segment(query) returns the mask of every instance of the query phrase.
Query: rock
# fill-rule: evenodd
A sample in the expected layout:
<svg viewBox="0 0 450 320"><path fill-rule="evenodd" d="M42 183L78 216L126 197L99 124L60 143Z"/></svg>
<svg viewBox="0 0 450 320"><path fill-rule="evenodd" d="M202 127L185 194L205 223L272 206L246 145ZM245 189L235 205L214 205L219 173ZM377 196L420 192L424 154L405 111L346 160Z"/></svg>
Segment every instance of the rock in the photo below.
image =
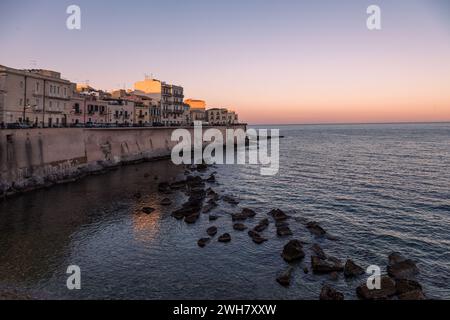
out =
<svg viewBox="0 0 450 320"><path fill-rule="evenodd" d="M320 296L320 300L324 301L337 300L344 300L344 295L340 292L337 291L329 286L326 285L322 288Z"/></svg>
<svg viewBox="0 0 450 320"><path fill-rule="evenodd" d="M400 295L413 291L422 291L422 286L417 281L405 279L401 279L396 281L396 290L398 295Z"/></svg>
<svg viewBox="0 0 450 320"><path fill-rule="evenodd" d="M301 242L298 240L292 240L287 244L285 245L282 254L283 259L288 262L294 262L292 261L303 259L305 256Z"/></svg>
<svg viewBox="0 0 450 320"><path fill-rule="evenodd" d="M326 259L326 257L327 257L322 248L318 244L314 244L311 248L311 249L317 257L321 258L322 259Z"/></svg>
<svg viewBox="0 0 450 320"><path fill-rule="evenodd" d="M155 210L154 208L148 207L144 207L143 209L142 207L142 212L144 212L146 214L150 214L154 212Z"/></svg>
<svg viewBox="0 0 450 320"><path fill-rule="evenodd" d="M304 273L307 274L309 273L309 269L306 267L304 267L303 270Z"/></svg>
<svg viewBox="0 0 450 320"><path fill-rule="evenodd" d="M278 222L283 221L288 219L288 216L281 210L279 209L275 209L271 211L270 210L269 215L271 215L274 219L274 220Z"/></svg>
<svg viewBox="0 0 450 320"><path fill-rule="evenodd" d="M316 256L312 256L311 259L311 264L313 272L319 274L324 273L339 272L343 271L343 267L341 261L338 259L333 257L327 256L326 259L321 259L320 257Z"/></svg>
<svg viewBox="0 0 450 320"><path fill-rule="evenodd" d="M231 235L227 233L223 234L223 235L219 237L218 241L224 243L230 242L231 240Z"/></svg>
<svg viewBox="0 0 450 320"><path fill-rule="evenodd" d="M294 269L290 268L284 272L277 277L276 281L281 285L285 287L286 287L290 286L291 278L291 277L293 270Z"/></svg>
<svg viewBox="0 0 450 320"><path fill-rule="evenodd" d="M175 190L177 190L182 189L186 187L186 181L179 181L175 182L171 184L170 185L170 189Z"/></svg>
<svg viewBox="0 0 450 320"><path fill-rule="evenodd" d="M289 223L282 221L280 222L276 222L275 224L276 228L289 227Z"/></svg>
<svg viewBox="0 0 450 320"><path fill-rule="evenodd" d="M173 203L172 202L169 198L166 198L162 200L160 204L163 206L169 206Z"/></svg>
<svg viewBox="0 0 450 320"><path fill-rule="evenodd" d="M233 225L233 229L239 231L244 231L248 228L243 224L241 223L237 223Z"/></svg>
<svg viewBox="0 0 450 320"><path fill-rule="evenodd" d="M206 245L210 240L210 238L203 238L198 241L198 246L202 248L206 246Z"/></svg>
<svg viewBox="0 0 450 320"><path fill-rule="evenodd" d="M364 269L349 259L350 260L347 260L345 265L344 268L344 276L348 278L352 277L356 277L364 274L365 273Z"/></svg>
<svg viewBox="0 0 450 320"><path fill-rule="evenodd" d="M257 244L261 244L269 240L259 235L258 235L254 237L252 237L253 242Z"/></svg>
<svg viewBox="0 0 450 320"><path fill-rule="evenodd" d="M224 201L230 204L235 205L239 204L239 201L233 197L228 195L227 195L222 198L223 200Z"/></svg>
<svg viewBox="0 0 450 320"><path fill-rule="evenodd" d="M260 234L253 230L250 230L248 233L248 234L256 244L261 244L267 241L267 239L263 238Z"/></svg>
<svg viewBox="0 0 450 320"><path fill-rule="evenodd" d="M261 220L258 225L254 228L255 231L259 233L264 231L269 226L269 222L270 223L268 219L267 218L262 220Z"/></svg>
<svg viewBox="0 0 450 320"><path fill-rule="evenodd" d="M142 194L139 192L137 192L132 196L136 199L141 199L142 198Z"/></svg>
<svg viewBox="0 0 450 320"><path fill-rule="evenodd" d="M396 279L410 279L419 273L419 271L414 261L405 258L398 253L393 253L388 256L389 262L387 269L388 275Z"/></svg>
<svg viewBox="0 0 450 320"><path fill-rule="evenodd" d="M330 275L330 280L335 281L337 281L339 278L339 274L335 271L333 272L331 272Z"/></svg>
<svg viewBox="0 0 450 320"><path fill-rule="evenodd" d="M206 171L208 169L208 165L204 163L203 164L199 164L195 166L197 167L195 169L198 171Z"/></svg>
<svg viewBox="0 0 450 320"><path fill-rule="evenodd" d="M209 221L216 221L219 217L214 215L209 215Z"/></svg>
<svg viewBox="0 0 450 320"><path fill-rule="evenodd" d="M210 212L218 206L217 203L213 202L210 203L203 208L203 213L208 213Z"/></svg>
<svg viewBox="0 0 450 320"><path fill-rule="evenodd" d="M207 234L211 237L215 236L216 235L218 231L217 227L213 226L207 229Z"/></svg>
<svg viewBox="0 0 450 320"><path fill-rule="evenodd" d="M186 216L184 221L189 224L193 224L198 220L199 216L198 214L192 214L188 216Z"/></svg>
<svg viewBox="0 0 450 320"><path fill-rule="evenodd" d="M250 218L254 217L256 216L256 212L253 210L248 208L244 208L242 211L242 214Z"/></svg>
<svg viewBox="0 0 450 320"><path fill-rule="evenodd" d="M308 222L306 226L307 228L313 235L318 236L320 237L325 235L326 233L326 231L316 222Z"/></svg>
<svg viewBox="0 0 450 320"><path fill-rule="evenodd" d="M294 234L292 233L291 229L287 226L283 227L281 227L277 228L277 235L281 237L286 236L290 236Z"/></svg>
<svg viewBox="0 0 450 320"><path fill-rule="evenodd" d="M357 295L362 299L367 300L386 300L395 295L396 289L395 283L390 277L386 276L381 276L381 288L379 289L370 290L367 286L367 283L360 285L356 290Z"/></svg>
<svg viewBox="0 0 450 320"><path fill-rule="evenodd" d="M232 214L232 221L245 221L247 218L247 216L241 213L236 213L238 214Z"/></svg>
<svg viewBox="0 0 450 320"><path fill-rule="evenodd" d="M209 183L214 183L216 182L216 178L214 174L213 174L208 178L205 180Z"/></svg>
<svg viewBox="0 0 450 320"><path fill-rule="evenodd" d="M149 178L150 176L150 174L146 173L144 174L144 178Z"/></svg>
<svg viewBox="0 0 450 320"><path fill-rule="evenodd" d="M415 300L413 301L421 300L425 300L426 298L422 291L420 290L415 290L413 291L407 292L398 296L399 300Z"/></svg>
<svg viewBox="0 0 450 320"><path fill-rule="evenodd" d="M176 211L174 212L170 215L173 215L171 216L178 220L180 220L184 218L186 216L183 213Z"/></svg>

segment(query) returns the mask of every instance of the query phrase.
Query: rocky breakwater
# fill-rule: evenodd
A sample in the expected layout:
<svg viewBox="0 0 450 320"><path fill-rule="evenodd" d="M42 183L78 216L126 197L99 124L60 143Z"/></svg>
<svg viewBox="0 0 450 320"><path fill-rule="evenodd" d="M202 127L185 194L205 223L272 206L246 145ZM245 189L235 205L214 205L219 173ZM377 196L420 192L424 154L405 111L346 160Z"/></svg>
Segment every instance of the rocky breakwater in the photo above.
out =
<svg viewBox="0 0 450 320"><path fill-rule="evenodd" d="M165 197L163 202L169 204L173 202L170 198L178 191L184 192L188 198L181 206L173 211L172 215L174 219L181 220L188 224L195 224L201 217L206 217L210 225L200 234L197 242L198 248L206 248L213 240L224 245L233 241L233 234L247 231L249 238L257 247L268 241L286 239L285 243L278 253L280 261L280 270L273 281L287 290L293 285L293 279L299 282L302 274L321 280L323 285L318 296L319 300L345 300L345 295L333 286L341 278L346 279L347 285L354 285L355 295L361 299L370 300L390 299L413 300L425 299L425 295L421 286L414 277L420 272L415 262L397 253L390 254L387 259L386 274L382 275L380 281L381 285L380 289L370 289L367 285L366 267L356 263L362 259L342 259L326 252L321 246L328 243L339 244L340 240L331 234L316 221L310 221L296 214L295 218L278 207L266 213L259 213L251 208L239 206L241 202L239 198L229 194L221 194L213 189L219 183L215 172L209 173L209 167L205 165L187 167L184 179L171 183L159 183L159 192ZM211 213L225 204L234 208L235 213L216 215ZM151 214L150 208L144 208L142 212ZM275 230L275 234L270 234L269 230ZM225 223L228 218L232 225ZM309 241L303 240L309 237Z"/></svg>

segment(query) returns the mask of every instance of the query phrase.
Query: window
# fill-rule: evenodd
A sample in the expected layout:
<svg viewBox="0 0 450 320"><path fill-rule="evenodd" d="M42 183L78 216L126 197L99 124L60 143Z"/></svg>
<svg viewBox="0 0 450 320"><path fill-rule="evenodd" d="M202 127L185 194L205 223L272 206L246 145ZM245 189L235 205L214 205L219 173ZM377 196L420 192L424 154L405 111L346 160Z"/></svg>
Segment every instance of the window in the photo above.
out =
<svg viewBox="0 0 450 320"><path fill-rule="evenodd" d="M36 82L36 93L40 92L39 91L39 82Z"/></svg>

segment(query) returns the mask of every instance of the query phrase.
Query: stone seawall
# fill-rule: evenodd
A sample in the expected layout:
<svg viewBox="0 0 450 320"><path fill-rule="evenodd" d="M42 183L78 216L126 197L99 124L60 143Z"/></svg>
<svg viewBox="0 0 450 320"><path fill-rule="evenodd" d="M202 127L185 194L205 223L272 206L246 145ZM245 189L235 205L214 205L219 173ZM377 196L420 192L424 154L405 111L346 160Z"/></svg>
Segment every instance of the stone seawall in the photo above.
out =
<svg viewBox="0 0 450 320"><path fill-rule="evenodd" d="M0 198L11 195L57 184L76 180L87 175L100 172L116 166L132 162L157 160L161 158L170 156L171 150L176 143L171 141L171 134L175 128L123 128L101 129L73 128L63 128L60 129L0 130ZM246 129L246 125L236 125L228 128L239 128ZM220 131L225 132L228 127L217 127ZM192 132L194 128L186 128Z"/></svg>

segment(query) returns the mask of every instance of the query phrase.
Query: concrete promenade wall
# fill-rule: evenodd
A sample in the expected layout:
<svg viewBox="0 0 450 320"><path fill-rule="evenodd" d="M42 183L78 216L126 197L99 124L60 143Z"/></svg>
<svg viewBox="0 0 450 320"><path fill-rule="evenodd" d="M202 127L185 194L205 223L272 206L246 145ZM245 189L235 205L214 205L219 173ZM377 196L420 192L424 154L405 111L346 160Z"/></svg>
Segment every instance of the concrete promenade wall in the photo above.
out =
<svg viewBox="0 0 450 320"><path fill-rule="evenodd" d="M143 160L147 161L169 156L172 148L177 143L171 141L171 134L175 128L122 128L100 129L76 128L63 128L59 129L0 130L0 197L2 197L43 187L75 180L86 175L107 169L125 163ZM246 125L236 125L231 127L246 129ZM225 131L228 127L217 127L221 132ZM186 128L192 132L194 128Z"/></svg>

